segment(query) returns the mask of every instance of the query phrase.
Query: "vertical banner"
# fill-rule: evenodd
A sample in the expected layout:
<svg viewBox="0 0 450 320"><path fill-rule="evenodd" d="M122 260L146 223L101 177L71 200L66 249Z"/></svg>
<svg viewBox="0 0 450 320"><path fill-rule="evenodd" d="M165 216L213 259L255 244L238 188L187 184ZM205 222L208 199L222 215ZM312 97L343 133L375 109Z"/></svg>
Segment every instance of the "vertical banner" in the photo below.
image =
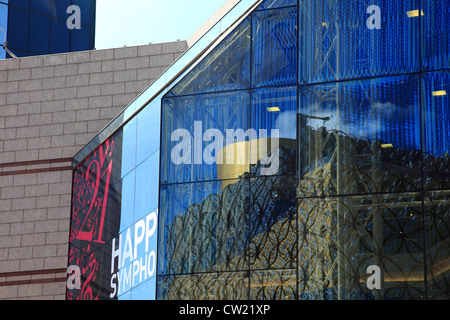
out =
<svg viewBox="0 0 450 320"><path fill-rule="evenodd" d="M110 190L111 175L113 164L114 141L111 137L103 144L89 157L75 169L73 177L72 206L72 221L70 233L69 254L68 266L77 266L81 272L81 282L80 289L68 289L67 294L67 300L96 300L103 294L101 290L105 287L101 285L104 261L106 261L102 247L105 243L105 220Z"/></svg>

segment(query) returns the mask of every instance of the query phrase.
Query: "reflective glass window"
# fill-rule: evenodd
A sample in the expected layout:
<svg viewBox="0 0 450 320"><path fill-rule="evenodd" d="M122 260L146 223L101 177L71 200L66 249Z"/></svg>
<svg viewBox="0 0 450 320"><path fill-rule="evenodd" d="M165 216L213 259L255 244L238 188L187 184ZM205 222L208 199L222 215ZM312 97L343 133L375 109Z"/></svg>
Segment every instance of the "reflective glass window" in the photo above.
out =
<svg viewBox="0 0 450 320"><path fill-rule="evenodd" d="M52 3L51 11L51 15L56 18L64 20L66 23L68 16L69 18L69 14L67 14L67 9L71 4L71 0L53 0Z"/></svg>
<svg viewBox="0 0 450 320"><path fill-rule="evenodd" d="M31 4L30 9L33 12L48 16L51 14L51 1L49 0L33 0L29 3Z"/></svg>
<svg viewBox="0 0 450 320"><path fill-rule="evenodd" d="M246 270L247 266L245 253L247 249L246 220L248 205L248 180L238 180L216 181L181 184L165 185L161 187L160 196L160 233L158 237L158 274L162 275L196 273L201 272Z"/></svg>
<svg viewBox="0 0 450 320"><path fill-rule="evenodd" d="M159 148L160 142L160 133L161 111L161 102L158 98L148 105L137 115L135 131L137 135L136 140L136 164L139 164L155 152Z"/></svg>
<svg viewBox="0 0 450 320"><path fill-rule="evenodd" d="M422 1L423 11L423 34L422 32L423 40L422 44L423 56L423 65L426 70L434 70L450 67L450 34L449 30L450 18L450 1L428 0L426 1Z"/></svg>
<svg viewBox="0 0 450 320"><path fill-rule="evenodd" d="M181 300L185 299L190 300L241 300L248 299L249 281L248 272L223 272L217 273L213 272L200 274L186 275L182 274L180 275L158 276L157 300Z"/></svg>
<svg viewBox="0 0 450 320"><path fill-rule="evenodd" d="M252 87L261 86L283 84L295 83L297 78L297 8L282 8L278 9L253 12L252 21L253 21L252 32Z"/></svg>
<svg viewBox="0 0 450 320"><path fill-rule="evenodd" d="M145 216L158 207L159 171L159 150L151 156L136 168L135 207L135 221Z"/></svg>
<svg viewBox="0 0 450 320"><path fill-rule="evenodd" d="M424 129L424 161L425 183L425 188L430 190L437 189L446 189L450 188L450 98L450 72L446 71L439 72L427 73L423 78Z"/></svg>
<svg viewBox="0 0 450 320"><path fill-rule="evenodd" d="M156 277L153 277L153 278L136 287L131 290L131 300L155 300L156 298Z"/></svg>
<svg viewBox="0 0 450 320"><path fill-rule="evenodd" d="M421 178L421 117L419 105L419 82L417 76L399 76L397 77L383 78L300 87L299 92L298 138L300 187L300 195L354 194L359 193L405 191L417 190L420 186Z"/></svg>
<svg viewBox="0 0 450 320"><path fill-rule="evenodd" d="M297 215L296 176L272 176L270 177L260 177L250 180L250 208L249 217L247 223L249 238L249 262L251 270L280 269L296 268L297 262L297 224L296 219Z"/></svg>
<svg viewBox="0 0 450 320"><path fill-rule="evenodd" d="M251 123L251 128L255 130L258 138L257 143L255 141L256 155L257 158L251 160L252 169L251 172L255 175L261 175L261 169L264 167L263 175L274 175L295 174L296 169L297 131L297 87L273 87L253 90L252 94ZM265 137L274 138L271 140L264 139ZM257 162L262 159L264 162ZM271 166L273 170L269 170Z"/></svg>
<svg viewBox="0 0 450 320"><path fill-rule="evenodd" d="M184 182L217 179L237 178L249 170L249 156L251 132L248 132L250 100L249 91L233 91L228 92L168 98L163 98L163 133L161 149L162 154L161 171L162 183Z"/></svg>
<svg viewBox="0 0 450 320"><path fill-rule="evenodd" d="M71 33L71 51L79 51L90 50L91 36L91 31L89 28L83 27L80 29L75 29L71 30L70 35Z"/></svg>
<svg viewBox="0 0 450 320"><path fill-rule="evenodd" d="M9 18L8 32L8 48L16 54L16 49L26 53L28 50L28 41L29 15L28 11L27 11L10 6L8 14Z"/></svg>
<svg viewBox="0 0 450 320"><path fill-rule="evenodd" d="M17 7L21 8L26 9L28 10L30 6L30 0L9 0L9 4L14 6Z"/></svg>
<svg viewBox="0 0 450 320"><path fill-rule="evenodd" d="M300 83L307 83L365 77L375 75L394 74L419 71L419 49L418 45L419 37L419 0L379 0L370 2L359 0L332 1L328 0L300 0L299 27L299 62L300 70L299 79Z"/></svg>
<svg viewBox="0 0 450 320"><path fill-rule="evenodd" d="M34 54L44 54L49 52L50 30L50 20L48 17L33 13L30 13L30 24L29 47L29 51Z"/></svg>
<svg viewBox="0 0 450 320"><path fill-rule="evenodd" d="M425 291L424 270L424 233L422 215L422 203L414 193L393 193L388 195L374 195L347 197L304 199L300 200L298 210L299 217L298 240L299 252L298 285L299 299L310 300L367 300L382 299L386 300L397 299L423 299ZM377 290L369 288L367 282L377 286ZM376 278L368 279L376 272Z"/></svg>
<svg viewBox="0 0 450 320"><path fill-rule="evenodd" d="M246 19L238 26L215 48L179 82L173 88L168 95L184 95L202 92L212 92L224 90L228 90L248 88L250 81L250 48L251 26L248 19Z"/></svg>
<svg viewBox="0 0 450 320"><path fill-rule="evenodd" d="M120 228L120 232L131 226L135 220L134 218L135 196L135 186L136 172L137 171L133 170L123 177L122 182L121 201Z"/></svg>
<svg viewBox="0 0 450 320"><path fill-rule="evenodd" d="M297 294L297 273L292 269L281 269L279 270L259 270L250 272L249 299L252 300L296 300Z"/></svg>
<svg viewBox="0 0 450 320"><path fill-rule="evenodd" d="M50 53L60 53L69 52L70 40L70 32L66 25L66 20L61 20L50 18Z"/></svg>

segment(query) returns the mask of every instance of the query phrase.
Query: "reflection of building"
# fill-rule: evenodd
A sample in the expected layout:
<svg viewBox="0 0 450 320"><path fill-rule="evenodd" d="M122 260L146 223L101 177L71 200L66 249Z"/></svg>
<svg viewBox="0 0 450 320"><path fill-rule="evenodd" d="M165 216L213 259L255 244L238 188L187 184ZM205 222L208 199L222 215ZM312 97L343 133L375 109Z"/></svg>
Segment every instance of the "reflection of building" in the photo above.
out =
<svg viewBox="0 0 450 320"><path fill-rule="evenodd" d="M122 144L114 156L121 160L122 167L111 171L115 185L122 185L120 229L138 225L139 218L158 207L158 261L156 278L133 287L118 299L146 298L177 299L448 299L450 194L449 147L450 84L447 24L449 3L435 0L420 3L400 0L380 0L373 3L389 14L389 21L379 29L367 28L367 2L358 0L342 1L241 0L229 2L224 17L105 129L94 143L85 147L74 159L75 164L82 162L108 138L121 138ZM227 145L202 134L211 129L223 135L229 130L283 130L285 138L277 154L278 170L262 175L263 160L252 164L248 159L250 141L233 141ZM231 150L245 150L244 163L235 165L201 161L216 143L215 156L222 157ZM380 267L381 289L370 289L366 282L371 264ZM420 9L427 13L422 16L410 14ZM179 151L183 151L174 162L173 153ZM201 123L202 132L196 132L196 124ZM187 138L181 141L174 131Z"/></svg>
<svg viewBox="0 0 450 320"><path fill-rule="evenodd" d="M285 148L293 150L295 147L296 140L292 139L280 138L273 139L269 138L254 139L256 140L238 142L227 145L216 154L216 159L221 159L219 164L216 160L217 170L217 177L220 180L225 180L229 177L242 177L246 174L248 174L249 164L253 167L262 167L261 161L268 163L264 166L269 168L273 165L273 170L280 171L279 164L275 159L279 157L271 152L279 149L280 147L286 150ZM228 183L225 181L222 182L222 188L224 188ZM292 160L295 160L295 154L292 156ZM274 161L270 161L272 157Z"/></svg>
<svg viewBox="0 0 450 320"><path fill-rule="evenodd" d="M249 181L227 182L227 187L216 194L210 194L205 200L192 205L169 224L165 241L169 264L163 270L169 274L200 273L204 270L223 271L253 269L283 269L282 273L275 271L249 279L246 274L236 275L223 282L216 282L216 275L205 274L194 281L188 276L174 276L165 281L162 290L163 297L171 299L194 298L198 295L203 298L220 298L224 286L249 286L257 297L295 298L298 294L307 299L347 299L378 298L365 285L365 271L369 265L375 264L383 267L384 294L394 298L400 298L407 282L419 292L424 278L420 248L423 237L417 226L409 230L407 238L414 238L413 244L406 244L402 238L405 227L409 228L418 218L422 203L415 192L408 192L396 195L362 195L358 197L319 199L300 199L297 206L295 199L301 194L324 191L322 186L339 185L338 179L352 180L352 184L344 184L343 193L362 193L357 189L349 190L350 187L371 189L370 183L376 184L378 178L390 184L407 185L409 179L416 180L415 176L401 176L404 169L395 165L399 161L412 164L417 161L417 152L383 147L383 142L366 140L362 143L338 132L328 132L323 128L316 130L309 127L299 133L299 141L315 141L314 146L309 146L309 165L297 184L295 177L285 175L295 169L294 150L281 147L280 158L281 168L278 177L262 177L256 172ZM450 267L447 256L439 254L439 263L431 265L427 277L441 278ZM439 252L445 242L445 237L430 248L432 252ZM332 154L340 151L339 157L330 156L328 162L321 161L324 154ZM200 290L210 285L211 289L207 296ZM302 280L297 293L294 289L297 283L297 277ZM323 149L325 141L328 145L327 153L317 152ZM356 154L360 154L364 157L353 163ZM411 291L409 298L421 298ZM445 181L440 180L434 188ZM445 159L434 159L445 163Z"/></svg>

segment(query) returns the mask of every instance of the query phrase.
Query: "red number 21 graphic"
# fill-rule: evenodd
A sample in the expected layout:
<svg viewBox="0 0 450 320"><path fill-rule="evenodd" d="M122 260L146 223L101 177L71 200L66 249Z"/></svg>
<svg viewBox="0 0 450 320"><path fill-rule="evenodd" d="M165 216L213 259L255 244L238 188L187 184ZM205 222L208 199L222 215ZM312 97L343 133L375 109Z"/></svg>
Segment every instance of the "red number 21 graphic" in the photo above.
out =
<svg viewBox="0 0 450 320"><path fill-rule="evenodd" d="M86 170L81 176L80 185L85 185L78 190L79 203L84 207L80 210L86 214L78 229L75 239L84 241L104 243L102 239L109 189L113 160L105 161L111 157L114 146L114 141L107 140L93 155L93 159L88 165Z"/></svg>

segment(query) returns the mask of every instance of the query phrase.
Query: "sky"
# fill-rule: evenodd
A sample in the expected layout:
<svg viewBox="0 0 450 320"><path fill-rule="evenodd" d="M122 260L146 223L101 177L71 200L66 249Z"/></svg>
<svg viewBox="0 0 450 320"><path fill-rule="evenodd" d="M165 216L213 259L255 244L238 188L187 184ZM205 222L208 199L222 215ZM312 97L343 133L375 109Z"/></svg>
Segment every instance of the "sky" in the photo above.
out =
<svg viewBox="0 0 450 320"><path fill-rule="evenodd" d="M200 27L207 21L209 17L219 9L227 0L97 0L96 35L96 41L95 48L100 49L117 48L125 46L132 46L181 40L186 40Z"/></svg>

